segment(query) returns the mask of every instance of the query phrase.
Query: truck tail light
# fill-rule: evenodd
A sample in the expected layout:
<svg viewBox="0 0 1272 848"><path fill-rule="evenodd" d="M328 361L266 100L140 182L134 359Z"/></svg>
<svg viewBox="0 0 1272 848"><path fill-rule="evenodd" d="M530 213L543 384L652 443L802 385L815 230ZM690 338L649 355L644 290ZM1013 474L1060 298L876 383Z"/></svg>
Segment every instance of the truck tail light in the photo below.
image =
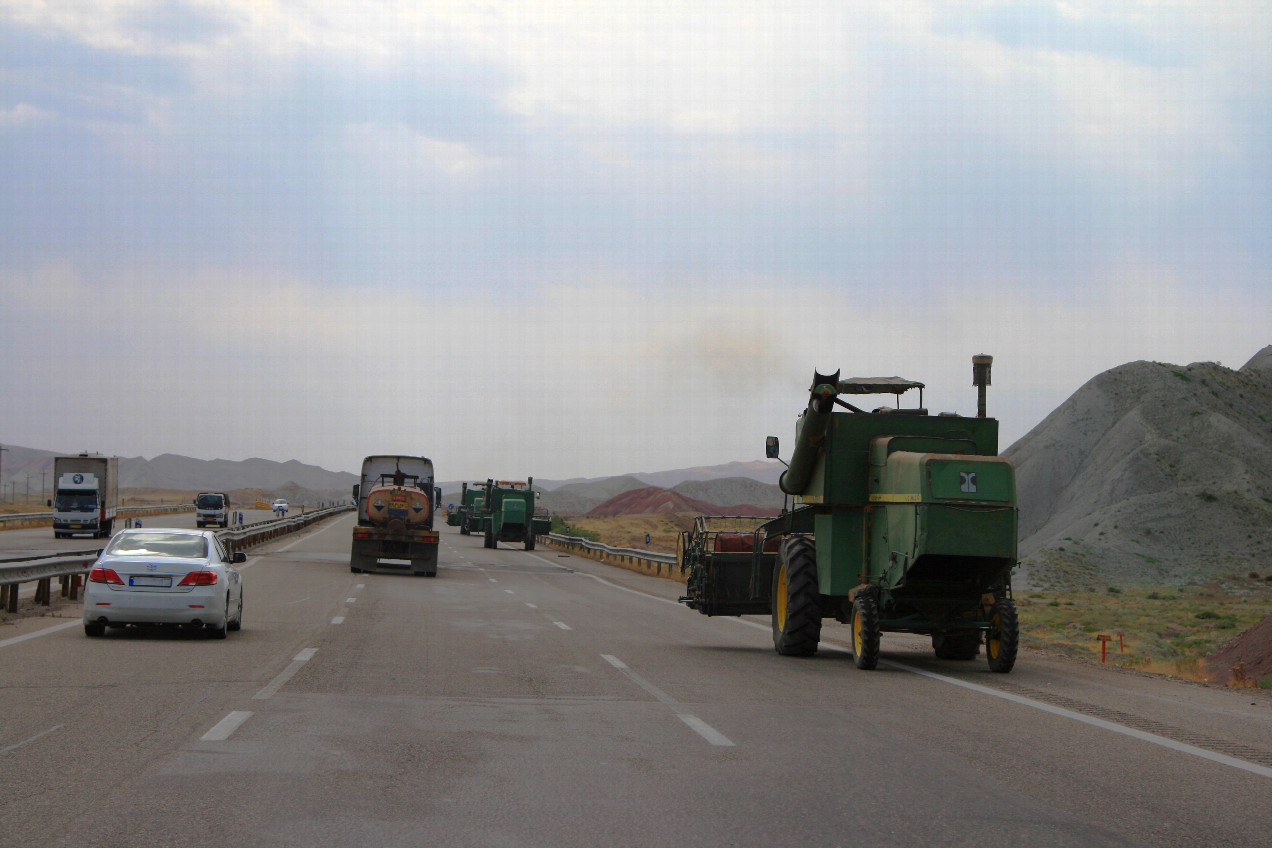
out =
<svg viewBox="0 0 1272 848"><path fill-rule="evenodd" d="M198 571L194 572L190 572L177 586L198 586L215 585L217 581L217 576L216 572L210 571Z"/></svg>
<svg viewBox="0 0 1272 848"><path fill-rule="evenodd" d="M123 581L113 569L96 566L91 569L89 576L89 582L111 584L123 585Z"/></svg>

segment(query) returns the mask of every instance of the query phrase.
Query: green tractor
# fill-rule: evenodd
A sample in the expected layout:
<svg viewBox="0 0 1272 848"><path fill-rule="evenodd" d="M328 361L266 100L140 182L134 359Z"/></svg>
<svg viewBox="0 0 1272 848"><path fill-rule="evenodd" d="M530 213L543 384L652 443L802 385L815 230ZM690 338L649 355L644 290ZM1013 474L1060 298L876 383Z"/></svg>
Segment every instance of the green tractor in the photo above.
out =
<svg viewBox="0 0 1272 848"><path fill-rule="evenodd" d="M687 574L687 593L682 602L706 615L770 614L775 649L779 654L805 656L817 652L823 618L850 624L852 654L857 668L873 669L879 661L881 632L902 632L929 635L938 658L972 660L984 644L990 670L1005 673L1013 669L1020 635L1009 577L1017 561L1017 511L1014 467L998 455L998 421L985 417L985 388L989 385L992 356L973 356L973 383L978 389L978 417L928 413L921 404L924 384L894 377L839 379L839 374L814 376L808 407L797 420L795 449L778 485L791 498L780 516L743 533L722 531L701 520L681 537L681 570ZM843 396L882 394L900 395L918 388L919 406L911 408L880 407L868 412L851 404ZM766 455L778 457L778 438L767 438Z"/></svg>
<svg viewBox="0 0 1272 848"><path fill-rule="evenodd" d="M534 550L536 534L550 531L550 519L545 516L536 516L535 504L536 494L533 489L533 477L524 482L488 480L485 487L482 520L486 548L496 548L499 541L524 543L526 551Z"/></svg>

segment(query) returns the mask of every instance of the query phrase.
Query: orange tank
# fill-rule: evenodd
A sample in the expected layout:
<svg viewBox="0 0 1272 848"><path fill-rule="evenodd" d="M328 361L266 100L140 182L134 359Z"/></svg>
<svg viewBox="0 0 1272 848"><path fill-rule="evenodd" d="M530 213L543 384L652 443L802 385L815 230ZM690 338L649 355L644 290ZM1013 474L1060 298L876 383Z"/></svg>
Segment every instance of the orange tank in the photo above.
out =
<svg viewBox="0 0 1272 848"><path fill-rule="evenodd" d="M428 521L431 509L431 497L420 489L407 486L386 485L373 488L367 494L367 518L373 523L398 532L424 524Z"/></svg>

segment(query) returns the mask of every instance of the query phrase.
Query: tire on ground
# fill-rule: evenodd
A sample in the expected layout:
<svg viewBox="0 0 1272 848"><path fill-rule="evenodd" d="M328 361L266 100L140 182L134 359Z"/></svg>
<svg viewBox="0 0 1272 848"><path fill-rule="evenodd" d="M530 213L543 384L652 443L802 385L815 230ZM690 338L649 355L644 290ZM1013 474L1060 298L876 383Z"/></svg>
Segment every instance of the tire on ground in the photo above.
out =
<svg viewBox="0 0 1272 848"><path fill-rule="evenodd" d="M855 666L860 669L867 670L876 668L878 662L880 649L880 628L878 598L873 591L861 591L856 594L852 603L851 622L851 647Z"/></svg>
<svg viewBox="0 0 1272 848"><path fill-rule="evenodd" d="M1014 603L1011 599L1003 598L996 601L990 612L990 626L986 636L986 655L991 671L998 673L1007 673L1011 671L1017 656L1019 641L1019 628L1017 612Z"/></svg>
<svg viewBox="0 0 1272 848"><path fill-rule="evenodd" d="M774 647L779 654L790 656L810 656L816 652L820 638L822 615L822 605L818 581L815 545L808 537L795 536L786 540L782 546L774 568L771 606Z"/></svg>

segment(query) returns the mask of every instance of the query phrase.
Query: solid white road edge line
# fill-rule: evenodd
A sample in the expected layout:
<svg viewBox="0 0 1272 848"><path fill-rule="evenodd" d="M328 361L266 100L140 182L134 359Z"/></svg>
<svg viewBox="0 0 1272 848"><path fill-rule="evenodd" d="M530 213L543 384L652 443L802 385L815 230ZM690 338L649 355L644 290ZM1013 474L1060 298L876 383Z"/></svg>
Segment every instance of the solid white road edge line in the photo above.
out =
<svg viewBox="0 0 1272 848"><path fill-rule="evenodd" d="M225 741L249 718L254 714L249 711L233 711L228 714L216 725L201 737L201 741Z"/></svg>
<svg viewBox="0 0 1272 848"><path fill-rule="evenodd" d="M976 692L1005 700L1065 718L1076 721L1213 762L1253 773L1265 777L1272 778L1272 768L1266 767L1150 733L1037 701L1021 696L892 661L880 659L880 664ZM838 653L851 654L849 650L833 644L823 643L822 649ZM770 628L758 623L734 618L736 622L768 632Z"/></svg>

